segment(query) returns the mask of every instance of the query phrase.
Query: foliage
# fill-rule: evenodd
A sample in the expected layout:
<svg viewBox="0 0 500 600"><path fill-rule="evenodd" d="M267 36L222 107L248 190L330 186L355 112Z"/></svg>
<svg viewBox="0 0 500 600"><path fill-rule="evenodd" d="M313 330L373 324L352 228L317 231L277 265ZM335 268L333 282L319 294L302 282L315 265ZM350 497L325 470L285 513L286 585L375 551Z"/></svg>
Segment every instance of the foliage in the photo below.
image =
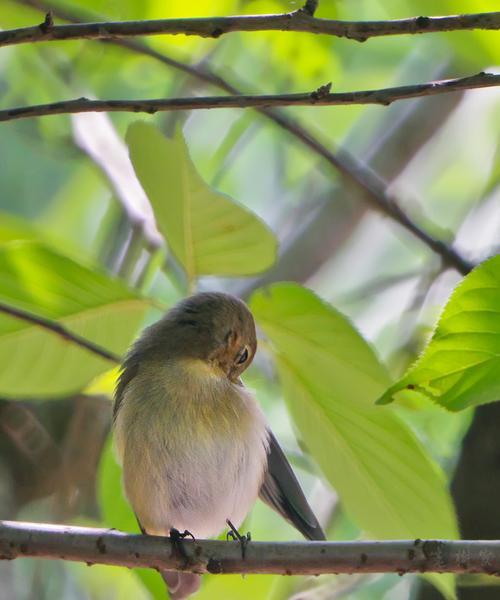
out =
<svg viewBox="0 0 500 600"><path fill-rule="evenodd" d="M275 260L276 244L274 236L267 226L248 210L209 188L197 173L189 157L187 147L179 128L172 140L168 140L152 125L140 121L129 126L127 137L132 161L137 175L153 206L158 223L175 255L184 268L189 281L202 275L248 275L257 273L270 267Z"/></svg>
<svg viewBox="0 0 500 600"><path fill-rule="evenodd" d="M498 376L500 365L500 256L496 256L483 263L471 272L454 291L439 320L435 332L420 358L397 383L390 387L382 396L379 403L390 401L396 392L405 389L421 393L450 410L459 410L475 405L496 401L500 396L500 381Z"/></svg>
<svg viewBox="0 0 500 600"><path fill-rule="evenodd" d="M97 269L84 266L40 244L25 242L13 242L0 247L0 301L43 317L57 320L71 331L119 355L127 348L143 319L148 303L119 281L111 278ZM41 398L78 392L94 377L109 368L110 362L66 341L51 331L4 314L0 314L0 360L3 366L0 378L0 392L1 396L20 397L33 396Z"/></svg>
<svg viewBox="0 0 500 600"><path fill-rule="evenodd" d="M251 305L258 322L272 343L285 397L296 427L308 450L342 500L345 509L368 535L375 539L408 539L421 537L458 538L458 527L443 475L407 426L393 411L379 409L372 403L389 382L388 375L372 350L350 323L339 313L304 288L293 284L278 284L255 293ZM453 580L432 576L448 597L453 597Z"/></svg>

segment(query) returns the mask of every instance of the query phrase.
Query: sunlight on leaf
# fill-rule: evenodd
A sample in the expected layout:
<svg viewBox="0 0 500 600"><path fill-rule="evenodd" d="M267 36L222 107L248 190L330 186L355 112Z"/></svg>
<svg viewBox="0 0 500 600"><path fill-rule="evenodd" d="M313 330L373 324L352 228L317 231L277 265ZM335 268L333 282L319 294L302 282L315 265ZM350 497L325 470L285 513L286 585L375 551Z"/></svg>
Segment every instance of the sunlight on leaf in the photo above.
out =
<svg viewBox="0 0 500 600"><path fill-rule="evenodd" d="M286 401L301 438L340 497L342 504L368 536L381 539L416 538L458 538L457 524L444 476L410 429L389 407L376 407L373 402L389 382L388 375L371 348L343 315L321 300L310 291L295 284L276 284L253 294L251 307L259 324L271 342ZM454 598L454 577L433 574L427 577L449 598Z"/></svg>
<svg viewBox="0 0 500 600"><path fill-rule="evenodd" d="M4 243L19 240L36 240L40 235L35 228L29 221L25 221L20 218L5 212L0 212L0 243Z"/></svg>
<svg viewBox="0 0 500 600"><path fill-rule="evenodd" d="M84 391L85 394L92 395L100 395L113 396L119 375L120 371L118 366L99 375L91 381Z"/></svg>
<svg viewBox="0 0 500 600"><path fill-rule="evenodd" d="M71 331L118 355L125 351L138 330L149 303L120 282L99 271L91 269L41 244L26 242L14 242L0 247L0 301L31 313L57 321ZM112 363L40 326L0 313L0 394L10 397L46 397L73 393L82 389L92 378L109 369Z"/></svg>
<svg viewBox="0 0 500 600"><path fill-rule="evenodd" d="M168 139L153 125L142 122L134 122L128 129L127 138L131 159L138 177L153 207L158 225L174 254L184 268L190 281L201 275L226 275L230 276L255 274L269 268L276 259L276 240L270 229L254 214L228 197L211 189L201 178L191 160L181 130L177 129L174 139Z"/></svg>
<svg viewBox="0 0 500 600"><path fill-rule="evenodd" d="M390 387L378 400L379 405L391 402L396 394L403 390L415 390L450 410L461 410L468 407L497 401L500 397L500 254L482 263L463 279L453 293L440 318L433 336L420 358L398 382Z"/></svg>

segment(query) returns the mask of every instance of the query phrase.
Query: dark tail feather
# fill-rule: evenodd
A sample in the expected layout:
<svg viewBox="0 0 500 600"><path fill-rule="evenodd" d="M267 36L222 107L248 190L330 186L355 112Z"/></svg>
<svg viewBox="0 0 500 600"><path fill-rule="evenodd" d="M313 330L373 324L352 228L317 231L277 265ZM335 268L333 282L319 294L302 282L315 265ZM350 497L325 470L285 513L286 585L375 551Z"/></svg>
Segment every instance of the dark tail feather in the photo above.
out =
<svg viewBox="0 0 500 600"><path fill-rule="evenodd" d="M201 576L194 573L171 571L162 571L161 574L166 584L169 591L170 597L173 600L184 600L194 593L199 589L201 582Z"/></svg>
<svg viewBox="0 0 500 600"><path fill-rule="evenodd" d="M268 466L260 492L261 499L273 508L301 532L307 539L320 541L326 540L326 536L310 507L302 491L299 483L286 457L273 434L269 431Z"/></svg>

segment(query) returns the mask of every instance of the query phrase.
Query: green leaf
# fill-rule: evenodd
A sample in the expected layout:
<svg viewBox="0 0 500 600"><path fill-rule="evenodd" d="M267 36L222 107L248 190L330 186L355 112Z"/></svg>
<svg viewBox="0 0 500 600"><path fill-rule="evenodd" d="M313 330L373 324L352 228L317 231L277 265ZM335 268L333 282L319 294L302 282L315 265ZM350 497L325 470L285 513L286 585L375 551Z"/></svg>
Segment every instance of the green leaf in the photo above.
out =
<svg viewBox="0 0 500 600"><path fill-rule="evenodd" d="M39 243L15 242L0 247L0 301L39 316L54 320L73 332L118 355L123 353L135 335L142 321L148 302L126 288L124 284L102 273L91 269ZM46 397L70 394L80 390L93 378L114 364L40 326L0 313L0 395L10 397Z"/></svg>
<svg viewBox="0 0 500 600"><path fill-rule="evenodd" d="M80 598L84 597L87 600L150 600L151 597L137 578L134 572L125 567L111 567L107 565L94 564L90 570L85 563L74 563L68 562L65 566L69 569L74 578L78 581L80 588L85 589L85 595L75 593L70 595L70 591L65 588L63 593L65 598Z"/></svg>
<svg viewBox="0 0 500 600"><path fill-rule="evenodd" d="M276 240L270 229L254 214L228 197L211 189L199 175L191 160L181 130L177 129L173 139L166 138L152 125L142 122L135 122L128 128L127 139L131 159L138 177L153 207L159 228L166 238L174 254L185 270L190 281L201 275L237 276L254 274L265 270L272 265L276 257Z"/></svg>
<svg viewBox="0 0 500 600"><path fill-rule="evenodd" d="M20 218L0 210L0 243L5 243L18 240L33 240L38 238L39 234L29 221L26 221Z"/></svg>
<svg viewBox="0 0 500 600"><path fill-rule="evenodd" d="M239 600L253 600L257 598L267 599L274 583L279 576L274 577L267 575L245 575L244 579L241 575L231 575L217 576L204 576L200 591L196 595L195 600L210 600L236 598Z"/></svg>
<svg viewBox="0 0 500 600"><path fill-rule="evenodd" d="M456 518L443 474L408 427L390 407L376 407L373 402L388 385L388 375L371 348L344 316L322 301L310 291L294 284L278 284L256 292L252 298L251 307L259 324L271 342L287 404L300 436L329 481L338 493L346 510L368 535L379 539L416 538L458 538ZM430 575L430 579L448 599L454 597L454 579L450 576Z"/></svg>
<svg viewBox="0 0 500 600"><path fill-rule="evenodd" d="M394 395L402 390L413 390L424 395L450 410L457 411L468 407L500 400L500 254L484 262L467 275L453 292L440 318L432 338L419 359L398 382L388 388L378 400L379 405L394 401Z"/></svg>

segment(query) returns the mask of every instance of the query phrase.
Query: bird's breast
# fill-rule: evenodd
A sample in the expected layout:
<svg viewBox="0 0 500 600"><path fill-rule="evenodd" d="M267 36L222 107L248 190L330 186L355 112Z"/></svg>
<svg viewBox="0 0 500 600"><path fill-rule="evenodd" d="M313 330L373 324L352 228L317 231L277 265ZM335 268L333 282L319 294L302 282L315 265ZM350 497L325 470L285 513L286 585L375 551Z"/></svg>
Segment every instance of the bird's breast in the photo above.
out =
<svg viewBox="0 0 500 600"><path fill-rule="evenodd" d="M143 527L150 533L167 533L170 528L187 529L200 538L214 535L224 529L226 518L238 525L243 520L258 495L267 462L267 427L261 410L250 392L243 387L200 370L198 377L193 377L193 365L176 366L166 375L140 374L141 379L132 382L126 392L115 423L116 446L123 459L125 491Z"/></svg>

